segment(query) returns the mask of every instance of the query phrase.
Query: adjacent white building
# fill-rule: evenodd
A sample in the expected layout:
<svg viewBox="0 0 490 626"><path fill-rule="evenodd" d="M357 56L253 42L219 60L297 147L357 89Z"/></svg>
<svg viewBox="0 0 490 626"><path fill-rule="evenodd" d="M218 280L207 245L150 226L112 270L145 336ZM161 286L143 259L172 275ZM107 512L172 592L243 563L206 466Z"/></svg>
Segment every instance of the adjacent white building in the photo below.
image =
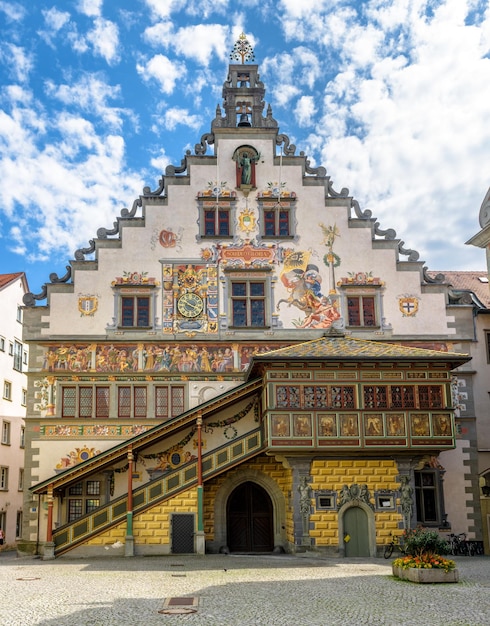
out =
<svg viewBox="0 0 490 626"><path fill-rule="evenodd" d="M27 278L23 272L0 274L0 302L2 314L0 318L0 376L2 388L0 402L0 528L4 531L6 539L5 545L12 545L21 533L24 478L24 420L26 413L27 383L26 371L28 359L28 347L22 343L22 330L23 316L22 301L24 294L28 292Z"/></svg>

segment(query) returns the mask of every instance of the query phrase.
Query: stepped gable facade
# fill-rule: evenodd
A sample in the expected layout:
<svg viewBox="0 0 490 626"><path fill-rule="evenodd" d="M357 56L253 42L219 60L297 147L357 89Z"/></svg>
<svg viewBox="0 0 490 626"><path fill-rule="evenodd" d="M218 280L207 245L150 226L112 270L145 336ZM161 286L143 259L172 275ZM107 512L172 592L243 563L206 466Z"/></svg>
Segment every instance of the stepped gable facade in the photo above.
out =
<svg viewBox="0 0 490 626"><path fill-rule="evenodd" d="M147 186L130 210L124 208L111 229L101 227L87 247L77 251L63 278L53 274L40 292L25 295L24 339L30 345L23 534L20 552L40 551L47 558L74 555L110 555L314 550L350 556L377 555L393 534L418 523L446 529L463 509L465 529L480 540L478 485L468 475L465 462L475 462L468 449L474 420L462 430L458 393L462 387L471 394L472 369L464 349L470 337L448 308L448 287L442 275L431 275L416 251L407 248L391 228L386 229L344 189L337 192L324 167L314 167L279 129L244 34L235 46L223 95L209 130L177 166L169 166L154 192Z"/></svg>

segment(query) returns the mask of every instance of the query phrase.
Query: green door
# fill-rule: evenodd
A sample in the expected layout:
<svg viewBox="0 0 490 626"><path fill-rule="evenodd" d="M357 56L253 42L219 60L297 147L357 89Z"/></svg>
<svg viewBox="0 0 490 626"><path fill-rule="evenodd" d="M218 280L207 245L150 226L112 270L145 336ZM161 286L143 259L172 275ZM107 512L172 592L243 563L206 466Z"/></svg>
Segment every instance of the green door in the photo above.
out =
<svg viewBox="0 0 490 626"><path fill-rule="evenodd" d="M351 507L346 510L343 518L344 534L345 556L348 557L370 556L368 534L368 522L366 513L361 507Z"/></svg>

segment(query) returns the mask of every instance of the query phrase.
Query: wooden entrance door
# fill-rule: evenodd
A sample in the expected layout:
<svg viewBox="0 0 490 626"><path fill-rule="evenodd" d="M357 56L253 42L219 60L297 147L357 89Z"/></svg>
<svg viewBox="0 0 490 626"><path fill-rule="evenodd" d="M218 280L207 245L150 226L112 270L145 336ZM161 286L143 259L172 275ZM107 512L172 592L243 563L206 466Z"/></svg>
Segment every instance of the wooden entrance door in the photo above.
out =
<svg viewBox="0 0 490 626"><path fill-rule="evenodd" d="M245 482L238 486L229 497L227 505L227 544L230 552L270 552L273 548L273 509L270 497L262 487L252 482Z"/></svg>
<svg viewBox="0 0 490 626"><path fill-rule="evenodd" d="M354 506L346 509L343 520L345 543L345 557L370 556L369 548L368 527L368 522L366 513L362 508ZM349 540L347 541L347 536Z"/></svg>

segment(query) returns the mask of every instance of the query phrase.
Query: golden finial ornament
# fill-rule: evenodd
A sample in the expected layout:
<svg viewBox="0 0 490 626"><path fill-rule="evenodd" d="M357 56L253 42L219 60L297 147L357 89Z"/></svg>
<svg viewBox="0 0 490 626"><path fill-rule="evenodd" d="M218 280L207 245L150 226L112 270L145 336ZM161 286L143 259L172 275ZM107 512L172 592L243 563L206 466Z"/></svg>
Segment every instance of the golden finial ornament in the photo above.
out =
<svg viewBox="0 0 490 626"><path fill-rule="evenodd" d="M246 62L252 62L255 60L253 48L247 39L246 35L242 32L238 39L235 43L232 51L230 54L230 60L240 62L243 64Z"/></svg>

